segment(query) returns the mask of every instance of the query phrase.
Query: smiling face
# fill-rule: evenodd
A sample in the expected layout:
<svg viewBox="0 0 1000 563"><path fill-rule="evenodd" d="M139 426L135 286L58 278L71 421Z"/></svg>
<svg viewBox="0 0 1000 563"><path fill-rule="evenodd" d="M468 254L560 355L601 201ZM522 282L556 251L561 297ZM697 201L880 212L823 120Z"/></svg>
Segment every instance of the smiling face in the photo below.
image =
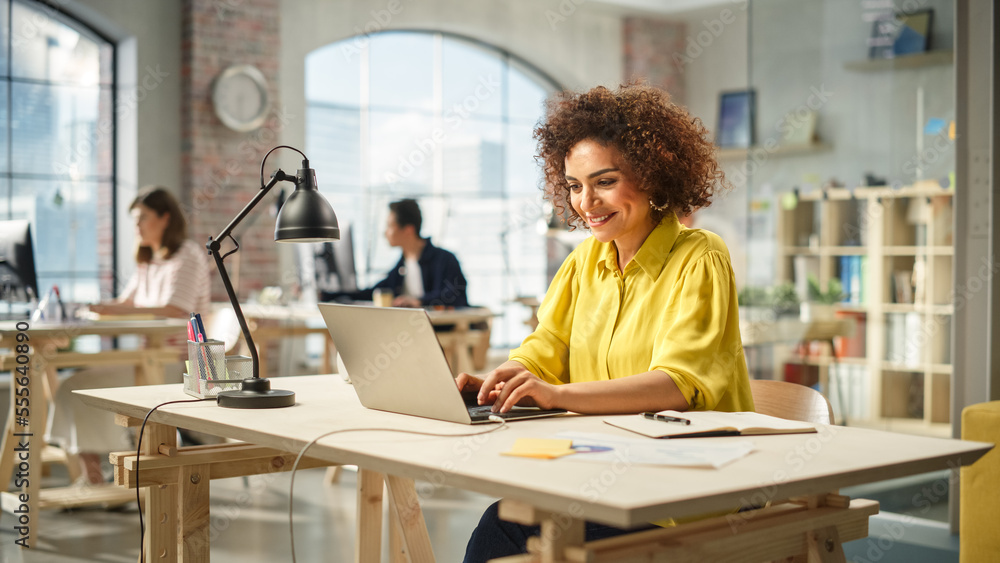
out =
<svg viewBox="0 0 1000 563"><path fill-rule="evenodd" d="M578 142L569 152L565 160L565 175L570 193L570 201L573 208L586 223L597 240L605 243L614 241L620 253L635 253L655 226L652 219L648 196L639 189L620 151L610 145L604 145L591 139Z"/></svg>
<svg viewBox="0 0 1000 563"><path fill-rule="evenodd" d="M139 240L140 246L148 246L156 250L161 246L164 234L170 221L170 213L165 213L159 216L156 211L142 204L137 204L131 209L131 213L136 229L136 235Z"/></svg>

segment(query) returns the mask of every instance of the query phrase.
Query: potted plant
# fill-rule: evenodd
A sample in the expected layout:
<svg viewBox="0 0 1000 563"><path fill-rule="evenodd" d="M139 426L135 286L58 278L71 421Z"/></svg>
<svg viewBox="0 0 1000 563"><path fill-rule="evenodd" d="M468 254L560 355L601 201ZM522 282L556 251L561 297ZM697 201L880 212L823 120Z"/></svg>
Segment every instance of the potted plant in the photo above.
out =
<svg viewBox="0 0 1000 563"><path fill-rule="evenodd" d="M807 280L808 286L808 293L806 302L802 304L800 311L800 319L804 322L822 321L835 319L835 312L834 305L842 301L845 297L840 280L836 278L831 278L824 289L815 276L810 276Z"/></svg>
<svg viewBox="0 0 1000 563"><path fill-rule="evenodd" d="M751 322L772 321L779 317L799 314L799 298L792 283L783 283L770 288L748 286L738 292L738 301L740 309L740 318Z"/></svg>

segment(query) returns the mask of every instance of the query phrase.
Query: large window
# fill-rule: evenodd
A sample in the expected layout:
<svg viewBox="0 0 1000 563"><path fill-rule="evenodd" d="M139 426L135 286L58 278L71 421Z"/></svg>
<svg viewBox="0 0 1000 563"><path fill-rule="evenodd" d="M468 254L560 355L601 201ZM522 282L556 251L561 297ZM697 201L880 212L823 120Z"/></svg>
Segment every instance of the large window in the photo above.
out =
<svg viewBox="0 0 1000 563"><path fill-rule="evenodd" d="M504 314L494 324L494 344L517 344L529 331L522 323L528 312L509 301L517 295L541 295L545 289L546 256L539 168L533 158L535 146L531 131L542 114L545 97L557 86L524 63L499 50L453 36L422 32L387 32L328 45L311 53L306 59L307 153L321 173L320 184L342 220L354 224L355 255L361 285L376 283L398 260L399 251L388 247L382 235L389 202L406 196L419 200L424 216L423 236L430 236L435 244L456 252L467 278L470 302Z"/></svg>
<svg viewBox="0 0 1000 563"><path fill-rule="evenodd" d="M66 299L91 302L99 300L103 283L106 294L112 291L113 153L113 46L86 27L45 4L26 0L0 0L0 187L0 219L26 219L31 222L40 293L57 284Z"/></svg>

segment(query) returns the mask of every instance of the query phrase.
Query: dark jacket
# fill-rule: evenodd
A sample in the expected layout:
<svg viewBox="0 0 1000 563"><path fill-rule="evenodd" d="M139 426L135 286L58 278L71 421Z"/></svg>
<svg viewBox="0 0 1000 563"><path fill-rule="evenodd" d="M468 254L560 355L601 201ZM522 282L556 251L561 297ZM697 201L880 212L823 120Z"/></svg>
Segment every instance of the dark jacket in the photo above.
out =
<svg viewBox="0 0 1000 563"><path fill-rule="evenodd" d="M467 284L457 259L453 253L433 245L428 237L418 262L421 268L424 296L420 299L424 306L468 307L466 288ZM321 293L321 299L326 301L341 298L360 300L371 300L374 289L391 290L394 296L403 295L405 283L405 258L401 256L395 267L389 271L387 276L370 289L349 293Z"/></svg>

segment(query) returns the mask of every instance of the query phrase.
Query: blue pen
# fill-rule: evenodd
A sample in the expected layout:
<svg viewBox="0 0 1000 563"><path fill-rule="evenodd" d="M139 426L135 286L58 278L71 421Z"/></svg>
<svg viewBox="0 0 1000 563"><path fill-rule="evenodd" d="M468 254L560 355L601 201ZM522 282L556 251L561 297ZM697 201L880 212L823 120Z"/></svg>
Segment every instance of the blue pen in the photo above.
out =
<svg viewBox="0 0 1000 563"><path fill-rule="evenodd" d="M193 318L196 320L198 330L204 339L204 341L208 339L207 333L203 324L200 314L196 313L192 313Z"/></svg>

